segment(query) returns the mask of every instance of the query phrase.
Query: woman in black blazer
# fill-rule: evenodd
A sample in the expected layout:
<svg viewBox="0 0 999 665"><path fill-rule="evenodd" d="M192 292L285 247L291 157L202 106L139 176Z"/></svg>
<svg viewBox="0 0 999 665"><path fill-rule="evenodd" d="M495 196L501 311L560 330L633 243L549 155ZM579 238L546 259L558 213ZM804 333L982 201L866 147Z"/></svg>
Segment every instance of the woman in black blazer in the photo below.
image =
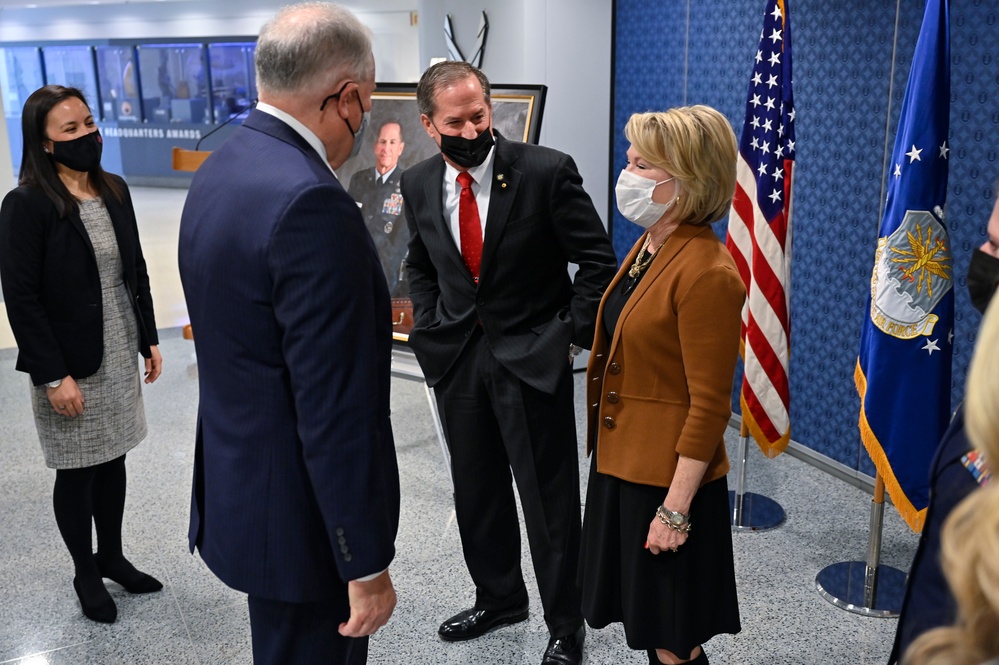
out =
<svg viewBox="0 0 999 665"><path fill-rule="evenodd" d="M75 565L74 587L87 618L111 624L117 617L116 607L101 578L110 578L134 594L158 591L163 584L134 568L122 554L121 529L125 497L125 454L145 437L146 427L136 353L145 357L145 383L156 381L162 368L148 279L130 196L123 180L101 169L102 139L81 91L51 84L32 93L22 110L23 154L18 187L7 194L0 208L0 277L10 324L19 348L16 369L29 373L35 421L47 466L55 468L54 505L56 522ZM98 551L94 553L91 538L92 522L97 531Z"/></svg>

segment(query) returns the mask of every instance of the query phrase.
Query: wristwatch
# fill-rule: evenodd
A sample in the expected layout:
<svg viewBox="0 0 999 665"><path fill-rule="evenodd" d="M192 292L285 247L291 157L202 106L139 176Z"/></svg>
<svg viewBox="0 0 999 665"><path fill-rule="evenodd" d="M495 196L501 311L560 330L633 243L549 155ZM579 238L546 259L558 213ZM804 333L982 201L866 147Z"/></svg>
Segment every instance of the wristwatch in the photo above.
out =
<svg viewBox="0 0 999 665"><path fill-rule="evenodd" d="M657 508L657 514L661 522L677 530L685 530L689 525L689 515L676 511L670 510L661 505Z"/></svg>
<svg viewBox="0 0 999 665"><path fill-rule="evenodd" d="M62 383L62 379L57 379L57 380L50 382L46 383L46 387L54 389L59 387Z"/></svg>

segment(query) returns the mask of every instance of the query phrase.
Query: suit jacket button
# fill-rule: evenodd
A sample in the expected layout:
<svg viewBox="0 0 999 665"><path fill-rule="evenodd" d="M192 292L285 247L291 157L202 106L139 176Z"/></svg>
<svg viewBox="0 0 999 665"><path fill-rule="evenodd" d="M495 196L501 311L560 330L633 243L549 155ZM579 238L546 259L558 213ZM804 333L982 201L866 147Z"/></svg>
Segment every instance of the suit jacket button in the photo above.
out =
<svg viewBox="0 0 999 665"><path fill-rule="evenodd" d="M467 330L464 335L467 338L471 336L472 332L472 330Z"/></svg>
<svg viewBox="0 0 999 665"><path fill-rule="evenodd" d="M345 553L343 559L344 557L344 561L349 562L351 561L352 557L349 553Z"/></svg>
<svg viewBox="0 0 999 665"><path fill-rule="evenodd" d="M346 554L349 552L349 548L344 544L341 544L340 549L342 553Z"/></svg>
<svg viewBox="0 0 999 665"><path fill-rule="evenodd" d="M621 370L621 366L616 362L612 362L608 367L608 372L613 375L620 374Z"/></svg>
<svg viewBox="0 0 999 665"><path fill-rule="evenodd" d="M619 397L618 393L612 391L607 394L606 398L607 402L613 404L617 404L619 401Z"/></svg>
<svg viewBox="0 0 999 665"><path fill-rule="evenodd" d="M343 528L337 528L336 530L336 534L339 536L343 536L344 535L344 531Z"/></svg>
<svg viewBox="0 0 999 665"><path fill-rule="evenodd" d="M603 419L603 423L606 428L611 430L616 427L616 423L613 418L608 416Z"/></svg>

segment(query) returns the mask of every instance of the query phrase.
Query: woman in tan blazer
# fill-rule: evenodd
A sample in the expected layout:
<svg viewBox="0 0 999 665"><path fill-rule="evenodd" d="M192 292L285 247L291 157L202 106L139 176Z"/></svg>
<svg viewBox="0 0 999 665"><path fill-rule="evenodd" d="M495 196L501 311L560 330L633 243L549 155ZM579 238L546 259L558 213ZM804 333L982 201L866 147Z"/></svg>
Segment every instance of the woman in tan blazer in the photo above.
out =
<svg viewBox="0 0 999 665"><path fill-rule="evenodd" d="M701 645L718 633L736 633L740 630L728 509L726 474L729 468L723 435L728 422L745 290L732 258L709 225L728 214L735 185L736 139L727 119L707 106L695 106L633 115L626 127L628 165L617 182L617 204L623 216L647 229L628 255L602 300L588 372L588 451L592 458L583 529L580 568L584 615L592 627L601 628L613 622L623 622L629 647L647 650L651 663L708 663Z"/></svg>

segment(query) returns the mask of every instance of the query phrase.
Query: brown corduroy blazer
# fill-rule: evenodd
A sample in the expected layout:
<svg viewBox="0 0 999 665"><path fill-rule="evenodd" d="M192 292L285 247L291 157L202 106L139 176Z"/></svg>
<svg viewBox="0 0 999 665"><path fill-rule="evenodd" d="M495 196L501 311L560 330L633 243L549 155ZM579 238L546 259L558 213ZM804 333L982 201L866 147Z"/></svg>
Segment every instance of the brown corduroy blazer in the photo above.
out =
<svg viewBox="0 0 999 665"><path fill-rule="evenodd" d="M680 455L709 463L701 485L725 475L730 468L723 437L730 415L734 372L739 351L741 313L746 291L731 255L709 226L682 224L667 239L623 309L612 339L608 339L603 323L604 298L599 308L595 338L587 374L588 429L587 454L597 444L597 471L629 481L661 487L669 487ZM644 236L632 249L607 291L616 288L638 253Z"/></svg>

